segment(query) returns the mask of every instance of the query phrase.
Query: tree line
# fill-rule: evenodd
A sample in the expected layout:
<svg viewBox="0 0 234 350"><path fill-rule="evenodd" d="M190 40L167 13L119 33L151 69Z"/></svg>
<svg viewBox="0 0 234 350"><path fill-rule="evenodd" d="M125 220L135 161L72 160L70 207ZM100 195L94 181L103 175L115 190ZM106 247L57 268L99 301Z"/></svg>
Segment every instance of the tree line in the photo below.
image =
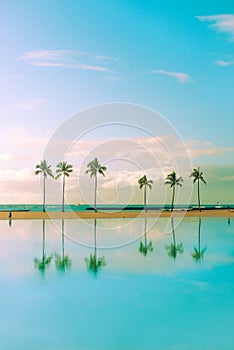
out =
<svg viewBox="0 0 234 350"><path fill-rule="evenodd" d="M56 169L56 175L53 174L51 167L46 160L42 160L36 167L35 174L37 175L41 174L43 177L43 213L46 209L46 180L48 176L53 178L57 180L58 178L62 177L62 212L64 212L65 183L65 179L70 176L73 171L73 165L69 164L65 161L58 163ZM95 158L87 164L86 174L89 174L91 178L94 178L94 209L97 213L97 193L98 175L105 176L105 172L107 168L101 164L97 158ZM173 172L167 175L164 184L169 185L172 190L171 205L171 211L175 210L174 209L174 205L176 192L176 187L182 187L183 181L183 177L179 176L179 178L174 170ZM197 194L199 211L201 211L200 190L200 183L202 182L206 184L203 174L199 167L194 169L190 175L193 179L193 183L197 183ZM152 187L153 181L149 179L144 175L138 180L139 188L143 190L143 194L144 208L147 212L147 188L149 191Z"/></svg>

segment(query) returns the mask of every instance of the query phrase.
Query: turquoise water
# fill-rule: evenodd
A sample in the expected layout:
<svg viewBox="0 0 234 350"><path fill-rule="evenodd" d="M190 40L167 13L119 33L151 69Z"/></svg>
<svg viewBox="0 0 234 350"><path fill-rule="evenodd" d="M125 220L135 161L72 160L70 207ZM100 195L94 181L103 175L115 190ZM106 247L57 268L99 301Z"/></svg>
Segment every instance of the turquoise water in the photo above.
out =
<svg viewBox="0 0 234 350"><path fill-rule="evenodd" d="M42 212L44 207L40 204L0 204L0 211L22 211L26 210L27 211ZM139 204L135 204L131 205L96 205L99 210L109 211L124 210L122 209L129 210L142 210L144 209L143 205ZM76 205L65 205L65 211L82 211L93 210L93 206L89 205ZM220 208L226 209L231 208L229 209L234 209L234 204L207 204L202 206L203 209L212 209L217 208L222 209ZM161 209L170 210L171 206L167 204L160 205L146 205L149 210L153 210ZM47 211L61 211L62 208L61 205L55 204L49 204L45 206ZM188 205L184 204L182 205L174 205L175 209L182 209L187 208L191 209L194 208L198 208L197 204L190 204Z"/></svg>
<svg viewBox="0 0 234 350"><path fill-rule="evenodd" d="M53 222L40 220L24 221L0 221L0 285L0 330L1 348L5 350L74 350L141 349L158 350L197 349L232 350L234 342L233 324L234 294L233 280L234 274L234 220L223 218L186 218L179 224L166 218L161 218L156 221L152 219L137 219L84 221L80 220L57 220ZM95 255L96 264L92 261Z"/></svg>

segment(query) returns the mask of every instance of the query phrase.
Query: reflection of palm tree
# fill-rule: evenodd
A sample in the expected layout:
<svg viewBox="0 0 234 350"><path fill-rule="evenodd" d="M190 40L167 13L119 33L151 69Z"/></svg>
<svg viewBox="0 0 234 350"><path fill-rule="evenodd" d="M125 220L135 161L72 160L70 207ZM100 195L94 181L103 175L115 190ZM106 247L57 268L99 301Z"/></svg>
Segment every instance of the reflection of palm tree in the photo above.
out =
<svg viewBox="0 0 234 350"><path fill-rule="evenodd" d="M168 256L173 257L175 260L177 256L177 253L182 254L184 252L183 245L182 243L177 244L176 241L176 239L174 227L174 221L173 217L171 217L172 233L172 238L173 240L171 244L166 246L166 250L168 251Z"/></svg>
<svg viewBox="0 0 234 350"><path fill-rule="evenodd" d="M55 265L58 270L65 271L71 267L72 262L68 255L65 255L64 240L64 220L62 220L62 252L61 257L59 254L55 253Z"/></svg>
<svg viewBox="0 0 234 350"><path fill-rule="evenodd" d="M88 163L87 167L86 174L90 173L91 179L93 176L95 181L94 196L94 208L96 212L97 210L97 175L100 174L103 176L105 176L104 171L108 170L107 169L106 167L101 165L97 158L95 158L89 163Z"/></svg>
<svg viewBox="0 0 234 350"><path fill-rule="evenodd" d="M51 169L51 165L48 165L46 160L42 160L38 165L37 163L35 173L37 175L41 173L42 175L43 173L43 212L45 212L45 194L46 180L47 176L49 176L53 178L52 170Z"/></svg>
<svg viewBox="0 0 234 350"><path fill-rule="evenodd" d="M49 267L50 263L51 263L52 255L48 257L46 256L45 247L45 220L43 220L42 233L43 233L42 246L42 259L34 258L34 264L36 269L40 271L44 274L45 270Z"/></svg>
<svg viewBox="0 0 234 350"><path fill-rule="evenodd" d="M175 171L173 171L173 172L167 175L165 183L166 185L170 185L170 186L172 189L172 196L171 211L173 211L174 207L175 192L176 186L178 186L182 187L183 178L180 176L178 179Z"/></svg>
<svg viewBox="0 0 234 350"><path fill-rule="evenodd" d="M208 247L203 247L205 248L201 249L201 219L199 216L198 236L198 247L194 247L194 252L192 253L192 257L193 257L196 262L197 260L197 262L202 260L205 252L207 248Z"/></svg>
<svg viewBox="0 0 234 350"><path fill-rule="evenodd" d="M145 218L144 236L144 241L140 241L139 250L139 252L143 254L145 256L146 256L148 252L152 252L153 250L153 248L152 241L148 241L147 238L147 218Z"/></svg>
<svg viewBox="0 0 234 350"><path fill-rule="evenodd" d="M203 177L203 172L201 172L199 166L196 170L196 168L194 168L192 173L191 173L190 177L193 177L193 182L194 184L197 180L198 188L197 186L198 192L198 200L199 210L201 213L200 197L200 181L202 181L205 185L206 183L206 182Z"/></svg>
<svg viewBox="0 0 234 350"><path fill-rule="evenodd" d="M95 218L94 223L94 254L90 254L90 256L89 258L85 258L85 260L88 270L94 273L94 274L98 274L97 273L101 268L102 267L106 265L104 256L100 257L97 256L97 238L96 231L97 221Z"/></svg>
<svg viewBox="0 0 234 350"><path fill-rule="evenodd" d="M152 187L153 182L152 180L148 180L146 175L143 176L143 177L138 180L138 184L139 184L141 190L144 186L144 207L145 211L147 211L146 200L146 194L147 186L150 190Z"/></svg>
<svg viewBox="0 0 234 350"><path fill-rule="evenodd" d="M56 175L57 173L56 179L60 178L59 177L63 176L62 196L62 212L64 212L64 204L65 186L65 177L69 177L73 170L73 166L72 165L67 163L68 162L60 162L57 164Z"/></svg>

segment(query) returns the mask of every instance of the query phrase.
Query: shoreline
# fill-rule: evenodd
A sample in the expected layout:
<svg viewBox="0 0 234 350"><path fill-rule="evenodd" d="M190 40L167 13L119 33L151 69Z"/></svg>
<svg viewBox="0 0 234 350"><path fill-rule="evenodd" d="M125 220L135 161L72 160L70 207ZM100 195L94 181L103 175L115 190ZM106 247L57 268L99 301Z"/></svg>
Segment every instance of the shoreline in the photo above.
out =
<svg viewBox="0 0 234 350"><path fill-rule="evenodd" d="M45 220L54 219L113 219L136 218L146 218L173 217L219 217L234 218L234 210L222 209L208 209L200 211L197 209L192 210L176 210L172 212L166 211L153 210L146 212L142 211L130 211L108 212L101 211L99 212L47 212L45 213L41 212L19 211L4 211L0 212L0 220L34 220L47 219Z"/></svg>

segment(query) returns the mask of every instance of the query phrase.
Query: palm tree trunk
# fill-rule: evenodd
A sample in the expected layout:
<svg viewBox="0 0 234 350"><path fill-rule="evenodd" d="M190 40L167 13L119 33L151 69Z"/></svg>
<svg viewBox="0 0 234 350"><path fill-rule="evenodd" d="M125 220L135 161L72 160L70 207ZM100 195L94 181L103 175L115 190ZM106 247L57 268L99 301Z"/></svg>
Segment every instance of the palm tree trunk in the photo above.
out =
<svg viewBox="0 0 234 350"><path fill-rule="evenodd" d="M43 178L43 212L45 212L45 191L46 181L46 177L44 173Z"/></svg>
<svg viewBox="0 0 234 350"><path fill-rule="evenodd" d="M96 261L97 249L97 243L96 230L96 226L97 222L95 218L94 223L94 253L95 259Z"/></svg>
<svg viewBox="0 0 234 350"><path fill-rule="evenodd" d="M95 177L95 183L94 198L94 207L96 213L97 210L97 174Z"/></svg>
<svg viewBox="0 0 234 350"><path fill-rule="evenodd" d="M63 181L62 196L62 212L64 212L64 202L65 188L65 174L63 174Z"/></svg>
<svg viewBox="0 0 234 350"><path fill-rule="evenodd" d="M200 199L200 192L199 179L198 180L198 200L199 210L201 213Z"/></svg>
<svg viewBox="0 0 234 350"><path fill-rule="evenodd" d="M44 264L45 258L45 220L43 219L42 234L43 234L42 241L42 260Z"/></svg>
<svg viewBox="0 0 234 350"><path fill-rule="evenodd" d="M175 191L175 186L173 186L172 200L171 209L171 210L173 213L174 205Z"/></svg>
<svg viewBox="0 0 234 350"><path fill-rule="evenodd" d="M64 220L62 220L62 260L64 263Z"/></svg>
<svg viewBox="0 0 234 350"><path fill-rule="evenodd" d="M144 208L147 213L146 199L146 184L144 187Z"/></svg>
<svg viewBox="0 0 234 350"><path fill-rule="evenodd" d="M147 220L145 217L145 223L144 232L145 246L146 248L147 246L147 237L146 233L147 229L146 231L147 225Z"/></svg>
<svg viewBox="0 0 234 350"><path fill-rule="evenodd" d="M201 219L199 216L199 222L198 237L198 247L199 255L201 252L201 239L200 235L201 227Z"/></svg>
<svg viewBox="0 0 234 350"><path fill-rule="evenodd" d="M173 249L174 257L176 257L176 252L177 254L176 247L176 240L174 226L174 221L172 216L171 220L172 228L173 245Z"/></svg>

